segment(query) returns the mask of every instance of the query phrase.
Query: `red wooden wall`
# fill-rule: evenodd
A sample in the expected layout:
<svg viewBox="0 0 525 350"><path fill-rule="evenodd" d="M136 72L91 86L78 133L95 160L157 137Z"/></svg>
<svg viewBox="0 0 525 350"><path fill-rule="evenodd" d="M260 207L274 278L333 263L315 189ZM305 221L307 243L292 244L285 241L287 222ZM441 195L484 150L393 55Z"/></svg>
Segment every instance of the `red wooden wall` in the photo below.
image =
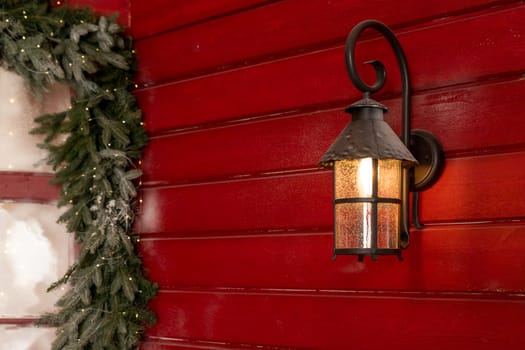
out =
<svg viewBox="0 0 525 350"><path fill-rule="evenodd" d="M149 331L143 350L186 349L467 349L525 348L525 121L522 104L525 87L525 6L522 1L470 0L419 1L295 0L133 0L124 11L129 15L140 61L136 92L152 139L144 158L145 183L142 193L144 205L138 225L143 236L142 253L151 278L160 284L160 292L153 304L160 322ZM343 39L354 25L367 18L379 19L394 29L405 50L412 76L414 127L430 130L442 140L448 160L441 181L421 196L421 217L427 228L414 232L403 263L390 256L359 264L354 257L341 257L331 262L332 240L331 174L316 167L317 161L349 119L341 110L360 96L345 75ZM382 59L390 76L385 88L376 98L392 109L386 119L399 130L399 76L388 45L372 33L365 33L357 49L360 59Z"/></svg>

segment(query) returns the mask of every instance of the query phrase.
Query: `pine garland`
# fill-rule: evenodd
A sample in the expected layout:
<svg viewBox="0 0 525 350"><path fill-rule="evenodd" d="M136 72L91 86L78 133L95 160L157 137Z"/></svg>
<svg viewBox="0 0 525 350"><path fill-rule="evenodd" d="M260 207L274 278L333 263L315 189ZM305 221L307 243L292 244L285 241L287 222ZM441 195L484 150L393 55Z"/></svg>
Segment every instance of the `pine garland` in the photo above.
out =
<svg viewBox="0 0 525 350"><path fill-rule="evenodd" d="M54 183L61 186L61 197L58 205L69 207L59 219L75 237L81 248L77 261L49 290L69 283L68 292L57 302L58 312L43 315L36 323L57 327L57 336L51 349L136 349L147 324L155 323L155 316L147 307L148 301L155 295L157 286L145 277L141 260L137 253L138 236L132 230L137 192L134 182L141 176L141 171L135 167L147 142L147 136L141 120L141 113L131 92L134 55L130 40L125 37L115 18L97 17L90 10L48 6L48 0L2 0L0 6L0 61L4 67L21 75L37 96L42 96L52 83L67 83L74 91L70 109L65 112L40 116L36 120L38 126L31 132L46 136L41 147L48 150L48 162L55 171ZM65 142L57 143L58 136L68 135Z"/></svg>

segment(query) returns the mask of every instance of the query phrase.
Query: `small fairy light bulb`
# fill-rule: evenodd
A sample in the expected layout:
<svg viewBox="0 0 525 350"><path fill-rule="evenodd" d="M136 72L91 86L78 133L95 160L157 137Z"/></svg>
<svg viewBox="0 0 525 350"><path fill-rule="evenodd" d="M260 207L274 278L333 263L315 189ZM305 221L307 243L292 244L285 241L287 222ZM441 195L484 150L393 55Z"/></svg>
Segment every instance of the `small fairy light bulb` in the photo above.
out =
<svg viewBox="0 0 525 350"><path fill-rule="evenodd" d="M14 136L14 132L13 131L9 131L8 134L10 136Z"/></svg>
<svg viewBox="0 0 525 350"><path fill-rule="evenodd" d="M58 6L61 5L61 1L57 0L59 1L56 1L56 5Z"/></svg>
<svg viewBox="0 0 525 350"><path fill-rule="evenodd" d="M11 97L9 100L10 103L13 104L16 102L15 98Z"/></svg>
<svg viewBox="0 0 525 350"><path fill-rule="evenodd" d="M13 165L12 164L8 164L7 167L9 169L13 169Z"/></svg>

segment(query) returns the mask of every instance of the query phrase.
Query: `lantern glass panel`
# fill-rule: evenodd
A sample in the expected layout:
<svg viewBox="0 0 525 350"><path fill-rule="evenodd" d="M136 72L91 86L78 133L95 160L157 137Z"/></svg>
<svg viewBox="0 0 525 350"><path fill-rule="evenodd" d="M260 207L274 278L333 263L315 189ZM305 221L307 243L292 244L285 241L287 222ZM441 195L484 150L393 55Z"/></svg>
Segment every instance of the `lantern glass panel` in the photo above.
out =
<svg viewBox="0 0 525 350"><path fill-rule="evenodd" d="M372 248L372 203L341 203L335 205L335 249Z"/></svg>
<svg viewBox="0 0 525 350"><path fill-rule="evenodd" d="M402 176L401 167L401 161L394 159L380 159L378 162L378 197L383 198L390 198L401 199L401 174Z"/></svg>
<svg viewBox="0 0 525 350"><path fill-rule="evenodd" d="M334 165L335 177L335 199L348 198L372 198L372 169L373 163L372 158L364 158L362 159L348 159L336 161ZM400 199L401 193L401 161L394 159L380 159L378 162L378 197Z"/></svg>
<svg viewBox="0 0 525 350"><path fill-rule="evenodd" d="M372 158L365 158L363 159L347 159L336 161L334 165L335 179L335 199L346 198L370 198L372 195Z"/></svg>
<svg viewBox="0 0 525 350"><path fill-rule="evenodd" d="M399 249L399 222L400 206L399 204L385 203L378 203L378 224L377 247L380 249Z"/></svg>

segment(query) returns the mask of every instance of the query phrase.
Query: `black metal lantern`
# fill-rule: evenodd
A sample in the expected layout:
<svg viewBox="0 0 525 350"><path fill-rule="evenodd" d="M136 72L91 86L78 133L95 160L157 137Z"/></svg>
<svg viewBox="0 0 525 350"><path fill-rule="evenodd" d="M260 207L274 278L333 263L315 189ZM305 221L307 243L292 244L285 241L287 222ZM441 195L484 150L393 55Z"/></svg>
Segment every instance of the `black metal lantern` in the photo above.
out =
<svg viewBox="0 0 525 350"><path fill-rule="evenodd" d="M401 258L401 250L407 248L409 241L409 229L408 212L409 190L415 191L414 206L414 223L420 227L417 211L417 192L429 187L436 181L440 174L443 162L443 154L440 144L431 133L421 130L410 131L409 78L405 55L393 32L385 25L378 21L368 20L358 24L350 33L347 39L345 52L347 68L351 80L358 89L364 93L364 98L351 105L345 110L352 115L352 120L340 134L319 162L320 166L334 169L334 254L356 254L361 261L364 255L369 255L375 260L378 255L396 254ZM399 64L402 78L402 134L400 139L383 119L383 114L387 111L386 107L370 98L370 94L383 87L386 75L384 65L378 61L366 62L373 65L376 71L376 82L370 87L360 79L355 66L354 57L355 44L360 33L367 28L372 28L380 32L388 41L394 50Z"/></svg>

